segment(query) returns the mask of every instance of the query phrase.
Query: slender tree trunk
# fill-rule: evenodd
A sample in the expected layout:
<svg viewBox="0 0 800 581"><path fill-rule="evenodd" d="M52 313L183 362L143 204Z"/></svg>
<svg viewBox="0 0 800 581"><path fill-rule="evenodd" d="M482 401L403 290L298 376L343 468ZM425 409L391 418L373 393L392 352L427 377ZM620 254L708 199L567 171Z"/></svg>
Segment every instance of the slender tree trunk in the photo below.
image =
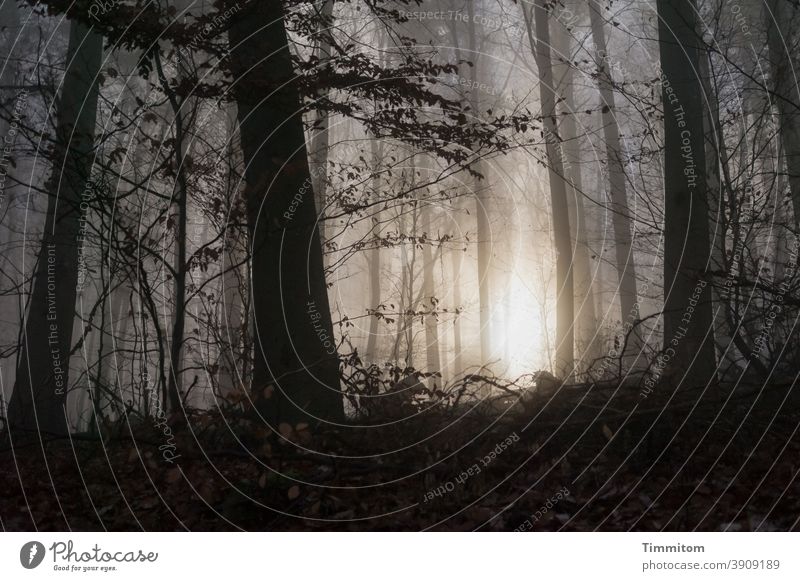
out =
<svg viewBox="0 0 800 581"><path fill-rule="evenodd" d="M417 248L416 237L418 233L418 205L413 203L411 211L411 231L410 253L407 253L404 261L407 265L405 278L406 286L406 298L404 322L405 356L406 365L414 368L414 353L415 334L414 329L415 315L421 299L421 294L415 297L415 290L417 258ZM412 158L412 177L416 172L414 163ZM407 241L403 248L409 246Z"/></svg>
<svg viewBox="0 0 800 581"><path fill-rule="evenodd" d="M322 252L302 121L298 111L300 104L281 4L276 2L247 3L231 23L230 36L241 141L245 164L247 211L251 248L253 313L256 336L253 387L258 393L270 386L274 388L259 410L263 418L274 427L279 422L299 422L338 421L343 418L343 403L340 391L337 356L323 266Z"/></svg>
<svg viewBox="0 0 800 581"><path fill-rule="evenodd" d="M733 196L728 163L729 154L724 140L724 133L719 114L720 108L716 90L712 85L709 62L710 54L700 53L699 70L706 100L704 122L706 153L706 174L708 193L709 221L709 231L711 250L711 269L716 273L712 291L715 317L714 324L715 343L720 374L733 367L743 358L753 360L750 348L741 349L744 342L734 324L733 309L738 300L738 286L736 282L736 271L741 271L741 248L735 243L730 257L726 249L726 241L730 233L730 221L734 214L726 215L724 200L724 190ZM729 378L735 379L736 373Z"/></svg>
<svg viewBox="0 0 800 581"><path fill-rule="evenodd" d="M374 219L375 220L372 230L373 239L368 261L370 277L370 295L369 308L377 309L381 303L381 246L378 239L380 235L380 221L381 214L378 210ZM378 361L377 345L378 341L379 317L374 313L370 318L369 332L366 350L366 358L369 363L374 363ZM374 174L372 184L373 196L377 201L379 194L379 166L382 155L376 140L372 138L371 146L373 161L373 170Z"/></svg>
<svg viewBox="0 0 800 581"><path fill-rule="evenodd" d="M425 310L429 312L425 316L426 360L427 367L426 372L431 373L441 373L440 353L438 323L438 316L430 313L438 310L438 300L435 296L434 270L435 262L431 245L434 238L431 228L431 207L426 204L421 208L423 233L426 238L423 248L423 281ZM435 378L431 381L431 387L440 385L440 381Z"/></svg>
<svg viewBox="0 0 800 581"><path fill-rule="evenodd" d="M220 303L222 350L217 384L223 396L236 392L242 384L244 377L242 363L246 358L244 354L245 344L245 313L243 297L243 279L247 278L245 274L243 244L238 238L240 231L230 223L226 223L223 244L224 251L222 263L224 271L221 278ZM228 217L236 214L237 208L241 202L238 180L233 169L241 165L241 152L238 136L235 106L231 105L226 111L227 145L225 154L229 168L226 178L228 197Z"/></svg>
<svg viewBox="0 0 800 581"><path fill-rule="evenodd" d="M491 338L492 334L491 276L490 269L493 244L491 237L491 228L489 220L489 203L488 186L476 177L474 181L477 230L477 250L480 321L480 345L481 365L484 366L490 363L492 352ZM486 178L488 173L484 163L477 162L475 169Z"/></svg>
<svg viewBox="0 0 800 581"><path fill-rule="evenodd" d="M704 118L708 156L706 163L706 174L708 182L709 230L712 260L711 269L722 273L724 277L712 290L712 299L720 308L720 320L715 322L715 342L719 356L719 368L722 373L730 366L741 361L736 350L764 376L768 372L746 341L746 335L741 332L747 329L747 322L740 319L740 299L739 280L744 271L745 249L748 245L747 234L742 228L741 204L737 194L730 164L730 155L724 137L724 129L719 116L719 103L716 91L711 84L709 54L700 60L699 69L707 101ZM738 136L742 153L739 171L744 173L746 165L746 135L742 129ZM744 120L748 118L747 99L744 99ZM726 249L726 239L730 237L730 254ZM723 363L723 356L727 352L728 364Z"/></svg>
<svg viewBox="0 0 800 581"><path fill-rule="evenodd" d="M108 326L104 340L104 344L99 354L103 361L102 372L98 374L100 380L108 389L115 390L119 388L119 382L125 361L124 356L120 354L120 344L124 344L131 318L128 312L126 287L121 287L112 292L109 303Z"/></svg>
<svg viewBox="0 0 800 581"><path fill-rule="evenodd" d="M795 2L788 0L767 0L766 26L770 65L777 109L779 116L779 129L786 165L789 185L794 213L794 225L800 225L800 92L798 88L796 76L800 59L794 58L796 47L794 43L795 31L800 23L800 10Z"/></svg>
<svg viewBox="0 0 800 581"><path fill-rule="evenodd" d="M450 364L449 335L445 327L444 332L439 333L441 361L440 363L441 373L441 385L446 385L451 376L450 371ZM446 264L445 258L444 245L441 245L438 260L440 276L442 281L447 281Z"/></svg>
<svg viewBox="0 0 800 581"><path fill-rule="evenodd" d="M29 309L25 323L20 362L16 377L16 384L8 407L8 420L11 429L36 430L42 433L64 433L68 431L65 403L69 380L68 374L78 281L78 238L81 216L81 198L92 170L98 91L98 78L102 57L102 38L77 21L70 23L70 35L66 61L67 66L58 108L56 130L56 156L49 186L53 190L48 202L42 248L38 258Z"/></svg>
<svg viewBox="0 0 800 581"><path fill-rule="evenodd" d="M226 240L225 245L224 273L221 279L220 298L220 335L222 339L218 383L221 394L226 395L237 392L244 381L241 366L244 345L243 340L244 311L242 301L242 269L236 265L243 259L242 255L234 241Z"/></svg>
<svg viewBox="0 0 800 581"><path fill-rule="evenodd" d="M530 41L539 71L539 83L548 167L556 258L557 315L555 370L558 377L567 378L572 374L574 365L574 296L572 240L569 221L569 209L563 163L560 152L561 140L559 133L550 46L549 21L548 11L541 0L535 0L530 10L522 7Z"/></svg>
<svg viewBox="0 0 800 581"><path fill-rule="evenodd" d="M406 217L402 204L399 208L399 214L397 218L398 230L398 235L400 242L400 294L398 304L396 323L396 333L393 351L393 357L396 366L400 366L401 357L400 352L408 322L406 313L412 300L408 292L409 266L409 262L406 237Z"/></svg>
<svg viewBox="0 0 800 581"><path fill-rule="evenodd" d="M702 83L698 77L699 61L695 28L695 12L692 0L658 0L659 30L664 111L665 153L664 285L665 289L664 338L667 376L674 375L678 383L692 385L704 385L713 378L716 371L711 294L705 272L709 265L711 255L708 218L709 205L705 168Z"/></svg>
<svg viewBox="0 0 800 581"><path fill-rule="evenodd" d="M561 130L564 141L562 149L563 153L565 176L568 180L567 196L569 207L572 241L574 248L574 274L575 296L578 307L576 315L576 345L579 349L578 356L589 365L600 356L600 348L597 325L588 233L591 226L588 222L585 210L582 174L580 141L577 128L574 83L574 71L571 64L564 62L555 67L558 71L556 83L564 104ZM568 60L571 54L570 36L564 26L557 26L557 32L553 47L561 54L563 59Z"/></svg>
<svg viewBox="0 0 800 581"><path fill-rule="evenodd" d="M492 354L491 338L492 334L491 272L490 271L493 246L489 216L490 194L488 182L488 166L478 160L474 169L484 177L483 184L478 176L473 178L476 205L478 278L479 292L481 365L489 365ZM480 101L475 88L479 86L479 65L481 56L477 42L477 36L473 2L467 2L468 20L468 42L469 52L468 59L473 64L469 67L471 86L469 97L470 106L474 115L480 115Z"/></svg>
<svg viewBox="0 0 800 581"><path fill-rule="evenodd" d="M725 245L727 234L727 225L721 202L722 191L719 167L721 158L718 141L724 138L723 134L716 134L717 124L713 120L718 119L719 103L709 80L708 55L700 55L700 69L699 69L704 88L704 92L708 101L705 109L704 124L706 151L706 177L708 189L709 221L709 231L712 261L712 269L722 274L728 272L729 265ZM727 307L727 294L724 286L728 275L721 276L717 275L712 290L712 298L720 316L720 320L715 320L715 336L719 360L731 359L735 352L725 314Z"/></svg>
<svg viewBox="0 0 800 581"><path fill-rule="evenodd" d="M377 245L370 250L368 261L370 276L370 297L369 308L376 309L381 305L381 249ZM372 363L377 363L379 359L378 345L379 325L379 318L375 313L370 316L369 334L365 353L367 362ZM377 232L375 236L380 235Z"/></svg>
<svg viewBox="0 0 800 581"><path fill-rule="evenodd" d="M454 377L464 372L462 336L462 316L461 312L462 308L461 281L464 252L462 248L455 248L451 251L452 273L452 306L454 314L453 325L453 349L454 353L453 358ZM455 209L455 219L457 227L454 233L454 237L460 233L460 209Z"/></svg>
<svg viewBox="0 0 800 581"><path fill-rule="evenodd" d="M186 101L180 101L169 85L162 68L159 56L157 52L155 56L156 67L162 86L168 97L174 117L173 124L175 132L173 157L176 179L172 199L177 213L174 263L173 298L174 315L170 340L170 368L167 391L169 401L163 402L166 410L177 411L181 406L181 371L183 351L186 311L187 248L188 198L185 162L187 155L187 149L184 120ZM182 57L178 56L177 67L183 77Z"/></svg>
<svg viewBox="0 0 800 581"><path fill-rule="evenodd" d="M602 10L599 0L590 0L589 5L592 33L595 45L598 70L598 84L601 100L601 111L608 168L608 181L610 201L610 209L614 233L616 267L618 273L619 295L623 332L627 333L639 320L639 309L635 262L632 244L633 221L630 214L627 194L623 155L620 139L612 77L609 68ZM627 353L622 354L629 364L633 363L640 347L634 331L628 341Z"/></svg>

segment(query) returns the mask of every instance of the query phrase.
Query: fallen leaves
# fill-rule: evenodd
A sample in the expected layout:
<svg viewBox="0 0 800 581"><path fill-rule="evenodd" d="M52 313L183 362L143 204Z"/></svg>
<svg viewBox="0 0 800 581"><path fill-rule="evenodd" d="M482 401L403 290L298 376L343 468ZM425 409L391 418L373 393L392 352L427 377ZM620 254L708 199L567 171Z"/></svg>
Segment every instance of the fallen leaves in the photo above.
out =
<svg viewBox="0 0 800 581"><path fill-rule="evenodd" d="M209 431L214 420L200 417L193 425L203 426L208 440L198 449L196 438L181 438L181 457L174 464L164 461L153 441L83 442L74 453L66 441L52 450L51 479L23 454L2 453L0 519L9 530L65 530L141 530L422 530L510 530L529 519L533 530L648 530L697 528L701 530L786 530L800 512L800 483L794 478L800 443L791 440L776 458L774 450L784 448L768 438L749 456L725 451L726 440L708 440L698 447L688 441L660 457L660 448L639 460L635 455L649 446L626 431L626 426L600 421L580 439L586 425L560 429L500 425L486 431L479 423L459 425L459 430L441 431L434 418L418 418L416 424L363 430L319 429L304 423L279 425L276 434L253 420L237 419L238 441L217 443L226 430ZM520 441L482 469L480 476L456 484L454 478L514 430L519 430ZM434 502L421 502L426 491L450 482L458 485ZM567 485L571 493L544 512L548 498ZM766 473L771 486L753 489ZM773 490L787 491L777 500Z"/></svg>

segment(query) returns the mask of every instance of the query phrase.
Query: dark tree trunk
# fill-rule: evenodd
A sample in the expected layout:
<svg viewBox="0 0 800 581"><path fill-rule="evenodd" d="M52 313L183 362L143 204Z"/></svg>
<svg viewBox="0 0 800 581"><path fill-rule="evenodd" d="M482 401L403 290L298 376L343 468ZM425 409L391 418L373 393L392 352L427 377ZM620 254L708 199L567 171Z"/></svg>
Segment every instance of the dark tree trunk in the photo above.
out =
<svg viewBox="0 0 800 581"><path fill-rule="evenodd" d="M800 225L800 90L797 85L796 74L800 59L792 58L795 54L794 31L800 23L800 10L795 2L788 0L769 0L767 4L768 11L766 19L766 25L770 66L775 95L775 101L779 116L779 127L794 214L795 225Z"/></svg>
<svg viewBox="0 0 800 581"><path fill-rule="evenodd" d="M338 362L330 314L312 182L297 91L281 4L277 2L253 2L239 12L229 31L242 148L246 166L246 197L251 250L253 310L255 326L255 356L252 388L259 394L270 385L273 389L259 410L266 421L274 426L279 422L340 421L343 416L343 404L339 385Z"/></svg>
<svg viewBox="0 0 800 581"><path fill-rule="evenodd" d="M175 412L181 408L181 378L187 302L186 298L187 286L187 237L188 203L186 169L187 146L186 142L184 118L186 113L187 101L179 99L169 85L162 68L159 55L155 54L156 67L163 89L167 95L173 112L174 140L173 158L176 178L173 194L173 205L177 213L174 265L173 296L174 317L170 341L170 370L167 388L168 401L163 402L165 409ZM179 55L177 64L178 70L184 73L182 59Z"/></svg>
<svg viewBox="0 0 800 581"><path fill-rule="evenodd" d="M69 380L68 373L77 293L82 195L91 187L90 180L93 156L99 72L102 58L102 38L91 32L81 23L75 21L70 24L70 35L66 61L67 66L58 107L56 127L56 155L49 187L53 191L48 201L42 247L37 264L24 332L15 387L8 408L8 425L14 430L61 434L68 431L65 403Z"/></svg>
<svg viewBox="0 0 800 581"><path fill-rule="evenodd" d="M664 286L665 290L664 325L664 371L677 384L704 385L715 376L715 356L711 288L704 275L711 258L708 216L709 210L705 163L702 83L698 77L699 65L694 7L692 0L658 0L660 50L663 73L662 81L664 109L665 153Z"/></svg>

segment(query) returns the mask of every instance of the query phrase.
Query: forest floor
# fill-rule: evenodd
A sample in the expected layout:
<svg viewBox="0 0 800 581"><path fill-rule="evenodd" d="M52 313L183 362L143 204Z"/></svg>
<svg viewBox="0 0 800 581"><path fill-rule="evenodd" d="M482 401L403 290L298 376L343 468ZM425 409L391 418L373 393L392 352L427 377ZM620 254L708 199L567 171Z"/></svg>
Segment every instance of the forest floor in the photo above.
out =
<svg viewBox="0 0 800 581"><path fill-rule="evenodd" d="M174 439L165 447L162 427L139 428L100 440L83 435L41 444L37 442L0 451L0 520L3 530L419 530L578 531L601 530L797 530L800 513L800 437L797 432L800 395L788 385L749 389L740 385L735 390L719 386L713 393L685 390L645 399L620 389L583 386L503 411L463 407L446 410L429 409L403 421L365 427L312 432L305 426L281 426L281 439L243 415L233 421L211 412L192 413L187 424L174 424ZM43 469L43 449L50 469Z"/></svg>

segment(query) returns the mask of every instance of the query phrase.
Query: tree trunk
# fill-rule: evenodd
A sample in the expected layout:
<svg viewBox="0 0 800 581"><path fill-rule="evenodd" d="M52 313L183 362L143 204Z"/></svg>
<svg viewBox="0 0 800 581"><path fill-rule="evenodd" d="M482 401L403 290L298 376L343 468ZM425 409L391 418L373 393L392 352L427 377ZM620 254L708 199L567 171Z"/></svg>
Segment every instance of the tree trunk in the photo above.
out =
<svg viewBox="0 0 800 581"><path fill-rule="evenodd" d="M245 317L246 311L244 303L245 287L243 280L247 278L244 267L240 264L245 261L246 254L243 250L246 244L236 238L241 233L232 223L225 224L224 251L222 263L225 270L222 276L220 294L220 310L222 318L220 333L223 339L218 383L222 396L234 393L240 389L245 377L243 363L247 358L244 352L246 345ZM226 126L228 135L226 153L229 169L226 178L230 216L241 202L238 180L233 169L242 165L241 152L236 119L237 115L235 106L231 105L226 112Z"/></svg>
<svg viewBox="0 0 800 581"><path fill-rule="evenodd" d="M711 253L709 237L707 187L705 172L702 83L698 77L699 61L695 28L695 12L692 0L658 0L660 53L663 72L662 81L664 112L665 149L664 288L665 297L664 318L664 354L662 361L666 376L675 375L678 384L703 385L714 378L715 371L715 356L711 294L705 275Z"/></svg>
<svg viewBox="0 0 800 581"><path fill-rule="evenodd" d="M455 248L450 251L452 264L452 307L454 315L453 324L453 378L464 372L462 336L462 308L461 281L464 251L463 248ZM454 213L456 226L453 232L453 237L459 236L461 232L460 223L460 208L455 208Z"/></svg>
<svg viewBox="0 0 800 581"><path fill-rule="evenodd" d="M419 216L418 211L418 204L414 203L411 208L410 240L406 240L403 246L405 253L404 263L405 267L404 275L406 299L403 306L405 314L404 318L405 361L407 366L414 367L415 343L415 335L414 326L416 313L422 297L421 288L419 295L415 294L416 287L417 259L417 241ZM414 158L411 159L411 167L412 183L416 172ZM405 214L403 220L404 236L405 234ZM406 250L410 243L410 253Z"/></svg>
<svg viewBox="0 0 800 581"><path fill-rule="evenodd" d="M426 238L423 248L423 280L425 309L427 313L425 317L426 361L427 366L426 373L441 373L438 319L436 315L431 314L432 311L438 311L438 301L435 296L434 268L435 262L431 245L434 238L431 228L431 208L427 204L422 207L422 229ZM430 383L430 387L437 386L441 383L436 377Z"/></svg>
<svg viewBox="0 0 800 581"><path fill-rule="evenodd" d="M572 243L570 230L566 183L560 150L561 140L559 133L551 56L548 12L541 0L536 0L529 11L522 7L529 38L539 72L539 84L548 168L556 258L556 270L557 308L555 372L561 379L572 375L574 363L574 296Z"/></svg>
<svg viewBox="0 0 800 581"><path fill-rule="evenodd" d="M0 194L5 200L0 210L3 219L0 225L0 245L4 250L0 260L0 270L6 273L7 280L0 284L0 311L4 325L0 329L0 340L4 344L12 344L18 342L21 322L24 318L24 311L17 293L10 293L17 283L17 275L10 275L12 265L22 264L22 249L11 243L18 239L17 228L24 221L19 219L20 212L17 207L17 196L20 189L13 184L18 173L22 174L23 170L21 160L17 160L17 167L13 167L7 158L0 163ZM12 85L17 73L17 66L12 63L25 51L19 40L20 26L19 8L16 2L3 2L0 6L0 32L2 36L1 50L5 61L0 72L0 84L5 87ZM15 107L21 113L24 106L22 92L3 89L0 94L3 103L10 104L11 114L6 113L0 116L0 133L5 141L4 147L15 148L16 136L10 135L8 130L13 119ZM3 386L14 386L16 369L14 365L0 366L0 380ZM6 418L7 406L6 394L0 389L0 415Z"/></svg>
<svg viewBox="0 0 800 581"><path fill-rule="evenodd" d="M379 239L380 233L380 210L378 210L374 219L375 220L372 230L373 239L368 260L368 265L370 276L370 295L369 308L377 309L381 303L381 247ZM378 354L377 350L379 327L379 318L376 313L370 316L369 332L365 356L368 363L378 363ZM371 139L371 146L373 161L373 170L374 174L372 182L373 195L375 200L379 200L379 167L382 156L381 149L378 145L376 139Z"/></svg>
<svg viewBox="0 0 800 581"><path fill-rule="evenodd" d="M486 182L487 171L484 164L477 162L475 169L484 176L484 184L478 177L474 178L477 231L477 267L479 292L480 326L480 364L484 366L489 365L491 361L492 314L490 268L493 244L491 237L491 231L488 206L489 202Z"/></svg>
<svg viewBox="0 0 800 581"><path fill-rule="evenodd" d="M728 164L729 155L724 140L724 134L719 115L720 107L717 93L711 82L710 53L700 54L699 71L707 101L704 111L704 120L706 163L707 195L709 211L709 233L711 248L711 270L716 273L711 295L715 311L714 329L716 350L720 373L724 373L729 369L734 369L741 358L751 359L751 353L749 349L741 353L737 346L742 341L735 338L740 333L732 324L731 305L737 302L738 289L735 283L735 274L741 267L739 260L742 256L735 250L729 258L726 248L726 241L730 232L730 223L724 207L724 191L728 190L733 195ZM721 175L725 176L725 188ZM735 374L729 378L735 379Z"/></svg>
<svg viewBox="0 0 800 581"><path fill-rule="evenodd" d="M176 178L171 202L177 213L173 270L174 276L173 285L173 319L170 340L170 366L167 391L168 401L163 402L164 409L174 412L181 408L181 374L186 313L187 246L189 242L187 238L188 206L189 201L187 189L186 168L187 147L184 120L186 100L179 101L177 96L170 86L162 68L159 56L156 52L155 59L156 67L163 89L167 95L174 116L173 120L174 132L173 159ZM180 77L184 77L185 73L182 61L183 57L179 55L177 65Z"/></svg>
<svg viewBox="0 0 800 581"><path fill-rule="evenodd" d="M795 3L788 0L769 0L767 4L766 28L772 77L772 82L774 86L775 100L779 116L779 129L786 165L793 209L795 225L800 225L800 90L797 85L796 74L800 59L792 59L794 47L793 36L800 21L800 11Z"/></svg>
<svg viewBox="0 0 800 581"><path fill-rule="evenodd" d="M400 241L400 294L398 300L398 305L396 323L396 332L395 341L393 349L393 358L395 365L399 367L401 364L401 349L408 324L407 313L410 304L413 299L408 291L408 279L414 276L409 274L409 261L406 236L406 218L403 206L401 204L398 209L397 223L398 225L398 237ZM404 365L408 365L407 361Z"/></svg>
<svg viewBox="0 0 800 581"><path fill-rule="evenodd" d="M313 190L299 106L300 102L280 2L249 3L238 13L231 26L230 36L242 149L245 161L246 198L251 249L253 311L256 342L252 389L261 394L270 385L273 389L258 410L269 424L342 420L344 411L339 382L338 361L331 320Z"/></svg>
<svg viewBox="0 0 800 581"><path fill-rule="evenodd" d="M320 237L323 248L327 240L325 216L327 200L327 166L330 135L329 128L329 115L327 110L321 108L316 113L311 144L311 153L310 157L313 187L316 198L316 207L318 211ZM333 17L334 0L324 0L319 8L320 26L317 32L318 36L317 40L316 55L319 60L319 67L327 67L331 57L331 45L329 28ZM325 96L325 91L318 91L318 99Z"/></svg>
<svg viewBox="0 0 800 581"><path fill-rule="evenodd" d="M440 345L439 353L441 354L440 368L441 372L441 385L446 385L451 376L450 369L450 361L449 337L446 327L443 332L438 334ZM451 280L447 278L445 257L444 244L441 245L438 260L440 276L442 281ZM447 312L446 307L443 311Z"/></svg>
<svg viewBox="0 0 800 581"><path fill-rule="evenodd" d="M493 247L489 217L489 204L488 167L479 160L475 165L475 170L483 176L483 186L479 177L473 177L476 204L478 280L479 292L481 366L491 363L492 349L491 341L492 329L491 278L490 270ZM475 87L479 86L478 76L481 53L477 44L477 36L473 2L467 2L468 20L468 43L469 51L468 60L472 62L470 73L471 88L469 94L470 107L474 115L480 116L480 102Z"/></svg>
<svg viewBox="0 0 800 581"><path fill-rule="evenodd" d="M632 245L632 236L633 222L630 215L626 186L626 179L612 82L611 72L608 67L607 49L600 3L596 0L590 0L589 5L592 33L594 39L598 69L598 84L601 100L602 122L606 147L610 204L615 241L615 256L619 288L618 293L620 302L623 333L627 333L639 320L639 309L635 262ZM635 359L640 346L634 339L636 335L635 329L628 341L627 353L621 355L631 364Z"/></svg>
<svg viewBox="0 0 800 581"><path fill-rule="evenodd" d="M598 332L588 234L590 226L585 211L581 161L580 137L577 129L575 95L573 80L574 72L570 63L561 63L555 68L559 70L556 85L564 103L561 131L564 140L563 153L565 177L568 181L568 198L572 239L575 255L574 270L575 299L578 304L578 311L575 316L577 356L588 365L601 356ZM563 26L558 26L554 45L557 51L567 60L571 54L570 35Z"/></svg>
<svg viewBox="0 0 800 581"><path fill-rule="evenodd" d="M42 247L37 263L28 313L25 324L15 388L9 403L8 419L11 429L60 434L68 432L65 404L69 381L68 375L78 280L78 238L82 216L81 199L91 177L98 92L98 78L102 57L102 38L76 20L70 26L67 65L56 120L56 153L50 185L54 190L48 200Z"/></svg>

